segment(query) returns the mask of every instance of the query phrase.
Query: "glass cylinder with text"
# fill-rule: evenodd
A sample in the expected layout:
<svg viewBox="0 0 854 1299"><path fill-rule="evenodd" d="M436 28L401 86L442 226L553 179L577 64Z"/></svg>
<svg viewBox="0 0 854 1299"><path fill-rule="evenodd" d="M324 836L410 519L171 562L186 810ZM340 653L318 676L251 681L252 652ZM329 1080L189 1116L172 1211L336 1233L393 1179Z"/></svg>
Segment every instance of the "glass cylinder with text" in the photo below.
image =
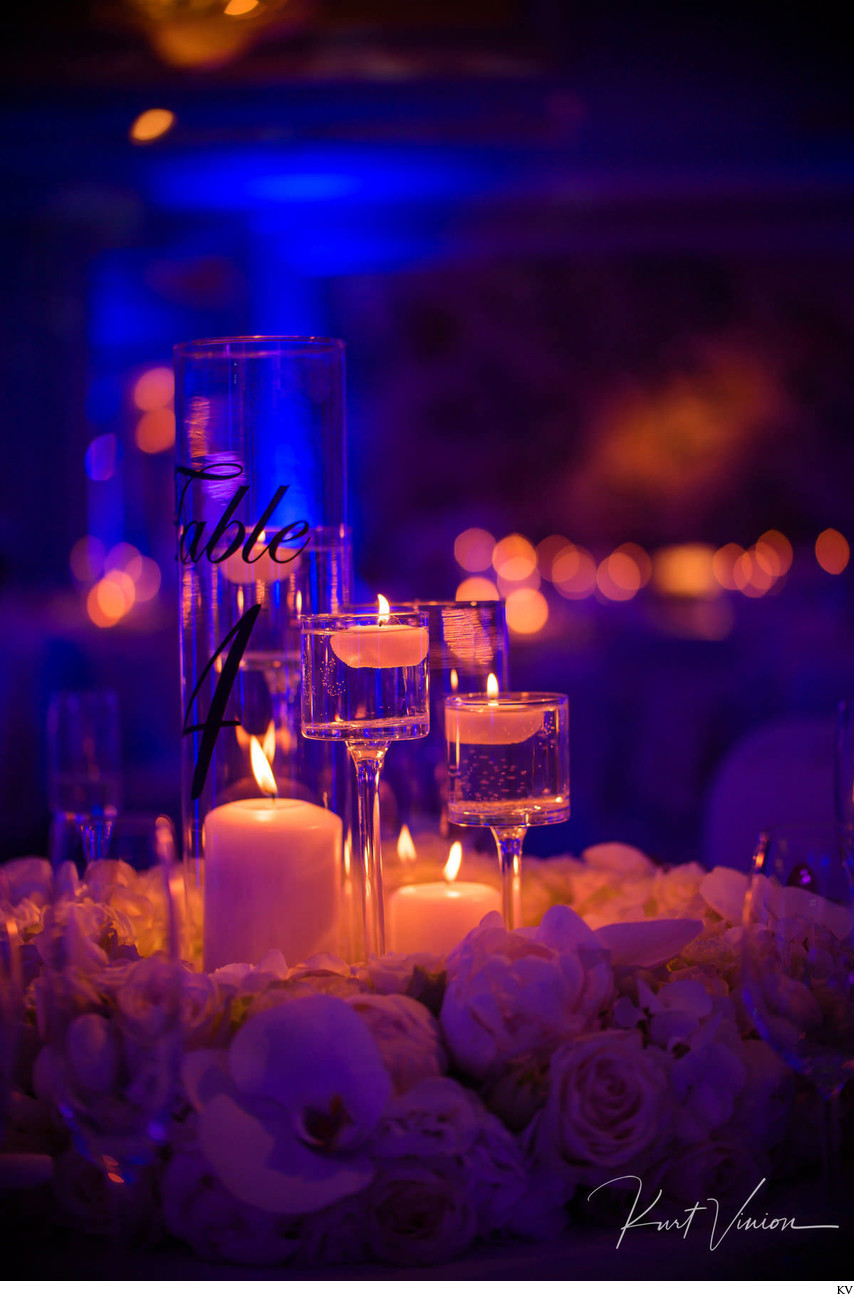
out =
<svg viewBox="0 0 854 1299"><path fill-rule="evenodd" d="M339 905L348 780L340 745L308 743L301 737L299 617L307 613L334 613L351 598L352 546L347 526L343 343L331 338L247 337L184 343L175 348L177 436L175 474L175 514L180 590L183 842L190 884L204 893L204 968L259 960L271 949L280 950L290 966L317 952L340 950Z"/></svg>

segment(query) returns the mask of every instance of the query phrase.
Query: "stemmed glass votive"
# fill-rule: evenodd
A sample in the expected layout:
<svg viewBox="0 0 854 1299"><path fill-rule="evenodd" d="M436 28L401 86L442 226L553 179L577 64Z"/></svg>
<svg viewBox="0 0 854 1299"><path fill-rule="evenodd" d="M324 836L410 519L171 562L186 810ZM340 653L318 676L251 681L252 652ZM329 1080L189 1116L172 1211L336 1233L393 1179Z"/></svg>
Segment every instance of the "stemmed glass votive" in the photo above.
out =
<svg viewBox="0 0 854 1299"><path fill-rule="evenodd" d="M744 1002L760 1034L793 1068L813 1081L822 1101L823 1168L826 1192L833 1197L841 1191L839 1160L839 1097L845 1083L854 1076L854 890L851 833L833 825L779 827L760 836L744 905L742 962Z"/></svg>
<svg viewBox="0 0 854 1299"><path fill-rule="evenodd" d="M521 692L456 695L445 700L445 720L448 750L448 818L453 824L491 827L497 845L502 877L502 900L506 927L517 928L521 919L521 865L523 841L528 827L566 821L570 816L568 732L568 701L566 695Z"/></svg>
<svg viewBox="0 0 854 1299"><path fill-rule="evenodd" d="M357 779L359 850L365 955L383 955L385 947L380 830L379 780L384 758L392 740L421 738L429 733L428 615L409 606L390 607L382 600L379 612L305 616L302 620L302 733L308 739L344 741L353 760Z"/></svg>

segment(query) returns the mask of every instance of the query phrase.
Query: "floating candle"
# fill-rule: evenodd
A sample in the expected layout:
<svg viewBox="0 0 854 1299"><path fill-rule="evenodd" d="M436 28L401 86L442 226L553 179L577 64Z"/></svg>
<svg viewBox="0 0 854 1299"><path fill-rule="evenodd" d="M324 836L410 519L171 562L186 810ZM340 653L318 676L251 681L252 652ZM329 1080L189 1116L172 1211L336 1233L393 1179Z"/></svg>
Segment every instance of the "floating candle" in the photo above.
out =
<svg viewBox="0 0 854 1299"><path fill-rule="evenodd" d="M464 710L455 709L451 699L446 705L445 723L448 742L454 745L501 745L521 743L533 737L544 726L544 713L541 707L498 698L492 700L485 697L483 704L468 704Z"/></svg>
<svg viewBox="0 0 854 1299"><path fill-rule="evenodd" d="M429 647L429 628L392 623L389 604L381 594L378 598L377 624L371 623L353 626L331 634L329 643L333 653L349 667L380 669L416 667L427 657Z"/></svg>
<svg viewBox="0 0 854 1299"><path fill-rule="evenodd" d="M334 654L350 668L405 668L419 665L427 655L429 646L428 629L385 623L374 626L356 627L352 629L334 633L330 638L330 646Z"/></svg>

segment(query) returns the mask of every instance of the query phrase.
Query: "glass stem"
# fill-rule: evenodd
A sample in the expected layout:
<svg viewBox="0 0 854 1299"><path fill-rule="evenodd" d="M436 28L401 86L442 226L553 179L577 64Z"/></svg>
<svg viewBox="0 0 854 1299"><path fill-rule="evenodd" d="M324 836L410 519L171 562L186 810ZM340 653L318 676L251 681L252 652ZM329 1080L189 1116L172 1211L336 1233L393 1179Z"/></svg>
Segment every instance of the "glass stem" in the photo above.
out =
<svg viewBox="0 0 854 1299"><path fill-rule="evenodd" d="M517 928L521 923L521 871L522 847L527 828L525 825L511 826L491 827L498 849L502 883L502 901L503 917L508 930Z"/></svg>
<svg viewBox="0 0 854 1299"><path fill-rule="evenodd" d="M107 816L102 818L97 817L89 818L83 821L80 828L84 857L86 865L106 858L109 850L113 827L113 818Z"/></svg>
<svg viewBox="0 0 854 1299"><path fill-rule="evenodd" d="M360 888L364 935L365 957L385 955L385 940L381 850L379 785L381 769L388 748L387 744L365 746L349 742L347 746L355 766L357 781L360 877Z"/></svg>

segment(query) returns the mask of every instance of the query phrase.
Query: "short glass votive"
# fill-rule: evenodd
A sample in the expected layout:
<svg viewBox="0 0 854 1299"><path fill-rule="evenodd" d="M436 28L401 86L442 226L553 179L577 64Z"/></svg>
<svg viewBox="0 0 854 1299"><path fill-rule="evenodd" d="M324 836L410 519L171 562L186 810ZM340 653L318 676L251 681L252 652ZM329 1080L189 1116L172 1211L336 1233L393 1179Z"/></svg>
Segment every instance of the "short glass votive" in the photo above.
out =
<svg viewBox="0 0 854 1299"><path fill-rule="evenodd" d="M570 796L567 695L525 692L452 696L444 702L448 757L448 818L453 824L490 827L498 849L502 880L503 915L508 928L516 928L521 920L521 862L523 841L528 827L566 821L570 814Z"/></svg>

